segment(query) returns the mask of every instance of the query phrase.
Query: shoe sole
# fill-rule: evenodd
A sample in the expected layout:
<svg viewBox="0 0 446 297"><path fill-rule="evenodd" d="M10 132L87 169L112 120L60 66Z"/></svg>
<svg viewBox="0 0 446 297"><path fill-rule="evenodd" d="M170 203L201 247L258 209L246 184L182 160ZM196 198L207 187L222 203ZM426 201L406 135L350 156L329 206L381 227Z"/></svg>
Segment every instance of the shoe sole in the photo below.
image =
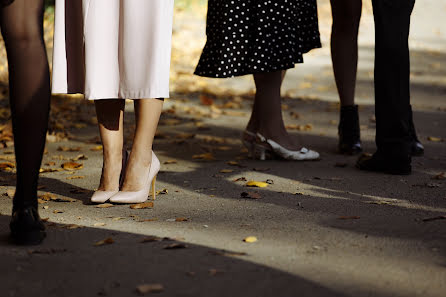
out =
<svg viewBox="0 0 446 297"><path fill-rule="evenodd" d="M16 232L11 232L11 234L10 238L13 244L20 245L38 245L42 243L46 236L46 232L44 231L35 231L31 232L26 232L22 233Z"/></svg>

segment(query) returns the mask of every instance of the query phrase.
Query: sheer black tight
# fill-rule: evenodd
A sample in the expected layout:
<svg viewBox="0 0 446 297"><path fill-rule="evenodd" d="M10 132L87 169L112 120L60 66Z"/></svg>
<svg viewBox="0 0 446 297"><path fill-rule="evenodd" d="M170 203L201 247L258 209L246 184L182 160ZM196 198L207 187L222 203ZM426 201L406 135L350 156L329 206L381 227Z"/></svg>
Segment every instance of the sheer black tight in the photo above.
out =
<svg viewBox="0 0 446 297"><path fill-rule="evenodd" d="M1 30L7 51L9 68L10 100L14 137L17 171L16 193L14 199L14 207L18 208L37 204L37 189L39 170L41 165L47 131L50 100L49 70L45 46L43 39L43 0L15 0L12 4L0 9L0 20Z"/></svg>

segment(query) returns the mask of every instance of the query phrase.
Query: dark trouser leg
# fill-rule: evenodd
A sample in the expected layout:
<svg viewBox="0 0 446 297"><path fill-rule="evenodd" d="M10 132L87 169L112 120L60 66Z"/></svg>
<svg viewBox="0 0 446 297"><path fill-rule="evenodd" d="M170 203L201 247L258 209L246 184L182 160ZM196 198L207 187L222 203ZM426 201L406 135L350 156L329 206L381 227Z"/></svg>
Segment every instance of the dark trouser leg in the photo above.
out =
<svg viewBox="0 0 446 297"><path fill-rule="evenodd" d="M416 0L372 0L373 4L376 33L375 78L376 117L377 123L376 141L379 153L394 158L408 159L410 154L410 146L412 141L409 124L410 114L410 63L408 41L410 25L410 17Z"/></svg>

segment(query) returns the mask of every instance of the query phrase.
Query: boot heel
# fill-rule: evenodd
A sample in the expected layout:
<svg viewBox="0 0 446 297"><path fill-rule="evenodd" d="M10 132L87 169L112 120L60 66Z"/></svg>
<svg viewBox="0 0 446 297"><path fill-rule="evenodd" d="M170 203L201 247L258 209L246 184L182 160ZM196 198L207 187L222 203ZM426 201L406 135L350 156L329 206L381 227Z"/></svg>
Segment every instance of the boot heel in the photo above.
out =
<svg viewBox="0 0 446 297"><path fill-rule="evenodd" d="M157 176L155 175L152 181L151 185L152 199L155 200L156 200L156 180Z"/></svg>

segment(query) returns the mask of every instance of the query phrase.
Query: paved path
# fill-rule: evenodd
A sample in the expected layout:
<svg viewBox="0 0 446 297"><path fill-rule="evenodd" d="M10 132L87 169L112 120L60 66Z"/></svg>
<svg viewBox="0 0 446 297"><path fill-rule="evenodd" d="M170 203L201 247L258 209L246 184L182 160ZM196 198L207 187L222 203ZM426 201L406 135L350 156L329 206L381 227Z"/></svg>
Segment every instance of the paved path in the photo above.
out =
<svg viewBox="0 0 446 297"><path fill-rule="evenodd" d="M74 198L75 202L48 202L40 204L42 217L48 218L48 238L42 246L27 248L9 246L7 239L14 176L12 171L0 172L0 223L0 296L135 296L138 284L163 284L164 290L158 296L257 296L444 296L446 289L446 220L439 219L446 214L446 180L439 174L446 171L446 128L445 74L443 66L446 58L445 35L424 47L414 46L414 95L415 115L420 136L426 147L426 156L414 159L414 175L403 177L359 172L354 168L355 158L335 154L337 114L336 97L331 80L328 49L321 49L309 57L306 64L290 72L285 91L289 96L284 102L287 125L307 126L306 131L294 132L301 142L321 152L323 161L303 163L274 160L262 162L247 159L238 137L246 123L251 103L249 79L233 80L238 85L228 85L227 81L196 80L187 74L192 64L189 56L175 56L174 71L174 99L167 101L160 127L155 150L163 163L157 189L167 189L167 194L160 194L152 209L135 210L123 205L102 209L88 204L88 200L98 181L101 165L101 153L95 150L98 132L92 123L93 106L77 99L55 99L52 128L67 129L73 137L68 141L58 141L51 137L43 167L56 169L81 153L89 159L79 161L84 167L73 174L65 170L41 174L42 194L49 193L55 198ZM374 131L370 70L372 50L367 40L371 33L366 21L371 17L367 14L361 37L361 67L358 93L361 104L361 126L366 149L372 152ZM445 1L427 1L426 6L415 15L414 24L423 24L431 14L445 9ZM425 33L417 29L412 43L424 43L436 29L431 25ZM274 181L266 188L246 188L243 180ZM181 34L183 47L188 50L187 37L200 33L185 29ZM211 91L206 98L214 101L213 107L200 104L204 89ZM11 146L0 151L2 161L11 160ZM196 25L181 14L177 26L188 24L190 30ZM196 160L193 156L209 152L216 160ZM133 124L132 105L128 104L126 126ZM112 237L114 244L93 246L97 242ZM148 235L167 239L141 243ZM249 235L259 239L254 243L242 242ZM241 198L244 191L260 199ZM325 35L327 23L323 21L320 29ZM321 1L320 10L327 10L326 1ZM65 149L80 147L73 152L60 151Z"/></svg>

